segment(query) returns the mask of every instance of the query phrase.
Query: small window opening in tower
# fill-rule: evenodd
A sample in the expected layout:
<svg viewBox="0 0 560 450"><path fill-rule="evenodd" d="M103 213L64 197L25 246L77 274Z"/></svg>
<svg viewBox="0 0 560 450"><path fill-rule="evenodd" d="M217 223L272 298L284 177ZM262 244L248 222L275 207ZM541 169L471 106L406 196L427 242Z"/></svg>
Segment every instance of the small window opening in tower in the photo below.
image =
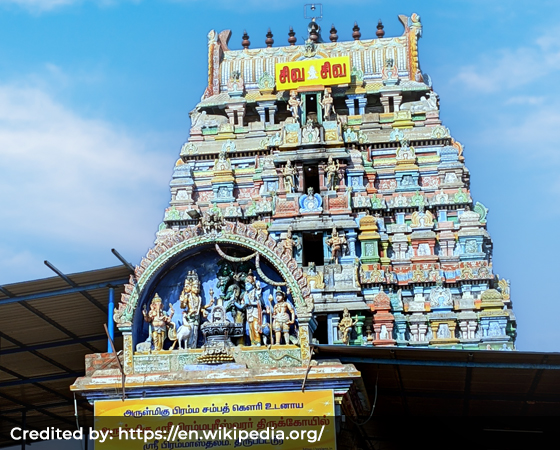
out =
<svg viewBox="0 0 560 450"><path fill-rule="evenodd" d="M269 108L265 108L265 122L268 123L270 122L270 117Z"/></svg>
<svg viewBox="0 0 560 450"><path fill-rule="evenodd" d="M308 266L312 261L317 266L324 266L323 239L323 232L304 232L302 235L303 244L302 261L303 266Z"/></svg>
<svg viewBox="0 0 560 450"><path fill-rule="evenodd" d="M389 112L394 112L394 99L393 97L389 97Z"/></svg>
<svg viewBox="0 0 560 450"><path fill-rule="evenodd" d="M304 192L307 193L308 188L311 187L313 188L315 193L319 193L320 191L319 175L318 168L315 164L314 166L308 165L310 166L304 166L303 170L304 178Z"/></svg>
<svg viewBox="0 0 560 450"><path fill-rule="evenodd" d="M306 123L310 120L314 122L317 122L317 95L315 94L310 94L306 95L305 103L306 111Z"/></svg>
<svg viewBox="0 0 560 450"><path fill-rule="evenodd" d="M360 107L358 99L354 99L354 106L355 114L358 115L360 110Z"/></svg>
<svg viewBox="0 0 560 450"><path fill-rule="evenodd" d="M238 111L234 110L233 112L234 118L234 124L237 125L238 123Z"/></svg>
<svg viewBox="0 0 560 450"><path fill-rule="evenodd" d="M316 319L317 319L317 328L313 334L313 337L319 341L319 343L324 343L324 344L328 343L328 325L326 316L319 315Z"/></svg>

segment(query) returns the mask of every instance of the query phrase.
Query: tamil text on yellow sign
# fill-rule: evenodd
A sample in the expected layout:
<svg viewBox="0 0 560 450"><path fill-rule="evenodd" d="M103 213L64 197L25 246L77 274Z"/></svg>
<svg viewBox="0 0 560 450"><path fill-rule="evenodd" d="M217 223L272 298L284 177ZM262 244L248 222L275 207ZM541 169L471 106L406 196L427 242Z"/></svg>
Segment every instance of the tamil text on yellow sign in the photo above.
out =
<svg viewBox="0 0 560 450"><path fill-rule="evenodd" d="M123 401L119 400L96 401L95 408L96 449L109 450L115 449L148 450L194 448L224 448L249 447L257 449L285 449L318 448L335 450L334 398L332 390L204 395L196 396L136 399Z"/></svg>
<svg viewBox="0 0 560 450"><path fill-rule="evenodd" d="M326 86L331 85L346 84L351 81L351 76L350 58L347 56L339 57L319 59L314 59L281 63L277 63L275 68L276 74L276 89L279 91L284 90L295 89L302 86Z"/></svg>

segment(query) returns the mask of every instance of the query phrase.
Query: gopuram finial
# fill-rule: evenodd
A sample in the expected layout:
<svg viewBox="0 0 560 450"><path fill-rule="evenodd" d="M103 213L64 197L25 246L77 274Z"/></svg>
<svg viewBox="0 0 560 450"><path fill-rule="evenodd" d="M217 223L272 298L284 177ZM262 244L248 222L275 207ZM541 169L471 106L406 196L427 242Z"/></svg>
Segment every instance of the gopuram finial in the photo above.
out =
<svg viewBox="0 0 560 450"><path fill-rule="evenodd" d="M383 38L385 34L384 27L380 18L378 22L376 34L379 39Z"/></svg>
<svg viewBox="0 0 560 450"><path fill-rule="evenodd" d="M337 42L338 38L337 31L334 24L332 24L332 26L330 30L330 34L329 38L333 43L336 42Z"/></svg>
<svg viewBox="0 0 560 450"><path fill-rule="evenodd" d="M354 40L359 40L361 37L360 27L358 25L356 21L353 28L353 31L352 36Z"/></svg>
<svg viewBox="0 0 560 450"><path fill-rule="evenodd" d="M242 43L241 43L244 49L248 49L250 45L249 37L246 31L245 29L242 38Z"/></svg>
<svg viewBox="0 0 560 450"><path fill-rule="evenodd" d="M268 28L268 33L267 31L265 43L268 48L272 47L273 43L274 43L273 36L273 35L270 28Z"/></svg>
<svg viewBox="0 0 560 450"><path fill-rule="evenodd" d="M294 28L290 26L290 30L288 34L289 35L288 42L291 46L295 45L297 41L297 39L295 36L296 32L292 29Z"/></svg>

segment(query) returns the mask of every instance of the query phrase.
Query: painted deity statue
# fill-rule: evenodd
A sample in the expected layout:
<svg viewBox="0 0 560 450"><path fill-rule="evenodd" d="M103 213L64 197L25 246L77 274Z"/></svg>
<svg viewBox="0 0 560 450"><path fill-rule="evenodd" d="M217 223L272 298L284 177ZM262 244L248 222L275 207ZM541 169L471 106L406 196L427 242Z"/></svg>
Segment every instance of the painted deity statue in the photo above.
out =
<svg viewBox="0 0 560 450"><path fill-rule="evenodd" d="M202 307L202 299L200 295L200 282L198 276L195 271L190 271L185 280L184 287L180 295L180 306L184 309L183 314L183 323L179 328L177 333L179 344L179 348L196 348L201 317L207 317L209 308L214 304L213 297L208 305Z"/></svg>
<svg viewBox="0 0 560 450"><path fill-rule="evenodd" d="M297 92L295 91L291 91L290 95L290 99L288 101L288 108L290 111L295 122L299 123L299 109L302 101L297 98Z"/></svg>
<svg viewBox="0 0 560 450"><path fill-rule="evenodd" d="M344 236L340 236L337 231L335 226L334 228L333 226L331 238L327 240L327 244L331 249L331 261L338 263L338 259L342 254L343 246L347 244L346 238Z"/></svg>
<svg viewBox="0 0 560 450"><path fill-rule="evenodd" d="M262 342L261 338L263 321L261 300L262 290L259 281L255 279L253 274L249 273L245 279L244 307L246 322L248 327L251 346L260 346Z"/></svg>
<svg viewBox="0 0 560 450"><path fill-rule="evenodd" d="M338 161L334 162L332 156L329 156L328 162L325 168L326 179L327 189L332 190L336 187L338 180L338 174L340 167Z"/></svg>
<svg viewBox="0 0 560 450"><path fill-rule="evenodd" d="M284 188L289 193L293 193L295 190L295 181L296 169L292 165L291 161L287 160L286 164L283 170Z"/></svg>
<svg viewBox="0 0 560 450"><path fill-rule="evenodd" d="M343 317L340 321L338 325L339 332L340 334L340 338L344 345L348 345L350 340L350 334L354 326L357 322L357 319L352 319L349 312L348 308L344 308Z"/></svg>
<svg viewBox="0 0 560 450"><path fill-rule="evenodd" d="M172 305L170 305L169 312L167 313L163 311L163 304L162 300L157 293L156 293L150 304L150 310L148 311L144 308L142 312L145 320L150 326L153 349L155 351L159 351L163 350L165 339L168 338L173 342L171 349L173 349L177 343L177 337L174 323L172 319L174 312Z"/></svg>
<svg viewBox="0 0 560 450"><path fill-rule="evenodd" d="M327 121L328 120L330 119L332 113L336 114L334 107L334 100L330 93L330 90L326 89L325 88L324 96L321 102L321 103L323 110L323 120Z"/></svg>
<svg viewBox="0 0 560 450"><path fill-rule="evenodd" d="M300 248L301 244L295 240L292 236L292 232L291 228L288 228L287 233L286 239L282 242L283 252L285 254L289 256L290 258L293 257L294 252L294 248Z"/></svg>
<svg viewBox="0 0 560 450"><path fill-rule="evenodd" d="M276 290L276 301L272 313L272 328L275 334L273 344L280 345L282 334L284 338L284 344L287 345L290 343L290 326L294 324L296 315L294 309L286 300L286 294L280 290Z"/></svg>

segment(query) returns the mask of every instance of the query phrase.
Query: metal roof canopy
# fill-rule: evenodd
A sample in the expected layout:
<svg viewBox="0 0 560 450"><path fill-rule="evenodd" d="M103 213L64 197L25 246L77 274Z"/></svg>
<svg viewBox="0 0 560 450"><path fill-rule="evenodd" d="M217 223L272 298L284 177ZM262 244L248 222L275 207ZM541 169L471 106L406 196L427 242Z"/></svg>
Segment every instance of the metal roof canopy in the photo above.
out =
<svg viewBox="0 0 560 450"><path fill-rule="evenodd" d="M84 354L106 351L106 336L103 332L110 288L114 288L117 295L123 292L123 284L127 282L133 268L115 251L123 266L65 275L51 265L58 277L0 286L0 447L15 445L8 433L13 426L24 426L31 430L54 426L65 429L75 429L74 400L68 389L75 377L84 376ZM362 427L362 439L366 441L387 441L391 426L385 422L380 426L381 417L432 415L440 416L486 416L493 415L498 417L560 415L560 353L474 351L433 349L357 347L317 345L316 360L334 359L353 364L360 370L371 402L377 397L376 407L367 426ZM92 407L86 402L78 399L79 419L81 426L92 419ZM480 422L483 427L491 423L487 417Z"/></svg>
<svg viewBox="0 0 560 450"><path fill-rule="evenodd" d="M478 351L387 347L356 347L329 345L317 345L316 350L316 359L337 359L344 363L352 363L361 371L365 386L371 401L374 401L376 384L378 401L375 414L422 415L494 415L515 416L560 415L560 353L546 353L510 351Z"/></svg>
<svg viewBox="0 0 560 450"><path fill-rule="evenodd" d="M74 398L68 389L74 379L84 375L84 361L87 354L107 351L107 337L103 329L108 317L109 293L112 289L118 298L124 290L123 286L132 272L132 267L117 252L112 251L124 264L120 266L66 275L45 260L45 263L58 275L55 277L0 286L0 447L15 445L9 434L12 427L17 426L29 429L42 429L53 426L65 429L75 429ZM83 425L92 417L92 407L85 400L77 399L79 422Z"/></svg>
<svg viewBox="0 0 560 450"><path fill-rule="evenodd" d="M359 448L383 450L449 446L455 449L508 449L544 448L557 438L557 422L552 416L560 415L560 353L481 351L386 347L364 347L332 345L317 345L315 351L317 361L333 360L354 364L361 373L370 402L375 405L369 416L353 420L346 418L338 442L347 443L338 450Z"/></svg>

